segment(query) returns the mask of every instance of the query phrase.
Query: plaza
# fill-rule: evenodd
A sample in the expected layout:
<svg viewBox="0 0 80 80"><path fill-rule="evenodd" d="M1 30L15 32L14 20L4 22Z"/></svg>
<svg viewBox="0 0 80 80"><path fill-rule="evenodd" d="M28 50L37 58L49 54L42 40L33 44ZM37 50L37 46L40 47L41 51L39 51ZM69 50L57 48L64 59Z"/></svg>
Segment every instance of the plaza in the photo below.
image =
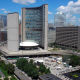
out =
<svg viewBox="0 0 80 80"><path fill-rule="evenodd" d="M56 76L63 80L73 80L71 79L67 76L63 75L66 73L72 72L73 71L80 70L80 66L75 67L69 66L65 66L66 63L62 62L62 56L51 56L49 57L40 57L34 58L30 58L28 59L33 59L35 61L33 62L38 62L43 63L46 67L50 69L51 73Z"/></svg>

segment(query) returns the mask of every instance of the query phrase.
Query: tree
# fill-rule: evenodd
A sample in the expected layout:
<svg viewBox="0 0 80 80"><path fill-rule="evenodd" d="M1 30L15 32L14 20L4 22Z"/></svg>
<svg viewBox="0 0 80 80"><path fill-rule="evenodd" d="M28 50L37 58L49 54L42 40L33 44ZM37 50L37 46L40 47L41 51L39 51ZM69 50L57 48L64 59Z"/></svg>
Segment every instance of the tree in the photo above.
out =
<svg viewBox="0 0 80 80"><path fill-rule="evenodd" d="M28 64L28 61L24 58L20 58L22 59L18 59L16 63L17 67L22 70L24 70L25 63L26 64Z"/></svg>
<svg viewBox="0 0 80 80"><path fill-rule="evenodd" d="M49 68L45 70L45 74L46 74L50 73L50 69Z"/></svg>
<svg viewBox="0 0 80 80"><path fill-rule="evenodd" d="M70 65L71 65L75 67L75 66L80 65L80 57L75 55L72 55L70 58L69 66Z"/></svg>
<svg viewBox="0 0 80 80"><path fill-rule="evenodd" d="M33 64L33 59L32 60L31 58L30 63Z"/></svg>
<svg viewBox="0 0 80 80"><path fill-rule="evenodd" d="M4 80L9 80L8 77L5 77Z"/></svg>
<svg viewBox="0 0 80 80"><path fill-rule="evenodd" d="M38 69L37 68L33 68L32 73L31 71L31 75L33 79L37 79L39 75Z"/></svg>
<svg viewBox="0 0 80 80"><path fill-rule="evenodd" d="M30 76L34 79L38 78L39 72L38 73L38 68L37 68L35 64L34 66L33 60L30 60L30 61L27 66L27 70L24 71L29 75L27 76Z"/></svg>
<svg viewBox="0 0 80 80"><path fill-rule="evenodd" d="M13 64L7 64L7 70L9 74L14 74L14 72L15 68Z"/></svg>
<svg viewBox="0 0 80 80"><path fill-rule="evenodd" d="M32 77L32 79L37 79L40 74L39 75L39 71L41 74L45 73L49 73L50 71L50 70L46 68L43 64L40 64L40 67L37 67L34 63L32 59L29 61L27 61L27 60L23 58L16 61L18 62L16 64L18 68L22 70L26 73L27 73L28 76Z"/></svg>
<svg viewBox="0 0 80 80"><path fill-rule="evenodd" d="M50 69L48 67L48 69L44 66L46 65L40 64L39 70L40 72L40 74L46 74L50 73Z"/></svg>
<svg viewBox="0 0 80 80"><path fill-rule="evenodd" d="M42 73L44 73L46 69L46 67L42 64L40 64L39 71Z"/></svg>

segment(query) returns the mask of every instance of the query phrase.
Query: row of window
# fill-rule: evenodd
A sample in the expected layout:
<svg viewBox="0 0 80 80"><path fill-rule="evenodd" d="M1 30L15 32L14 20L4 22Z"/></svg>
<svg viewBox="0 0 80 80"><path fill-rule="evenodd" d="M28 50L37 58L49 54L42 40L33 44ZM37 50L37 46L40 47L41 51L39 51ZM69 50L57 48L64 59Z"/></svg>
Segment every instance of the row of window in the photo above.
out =
<svg viewBox="0 0 80 80"><path fill-rule="evenodd" d="M27 13L25 14L32 14L41 13L41 11L39 10L29 10L25 12Z"/></svg>
<svg viewBox="0 0 80 80"><path fill-rule="evenodd" d="M36 28L41 29L42 27L42 25L31 25L27 24L26 27L26 28L30 29L28 28Z"/></svg>
<svg viewBox="0 0 80 80"><path fill-rule="evenodd" d="M37 38L26 36L27 41L28 39L31 40L36 40L34 41L38 40L36 41L41 41L41 38Z"/></svg>

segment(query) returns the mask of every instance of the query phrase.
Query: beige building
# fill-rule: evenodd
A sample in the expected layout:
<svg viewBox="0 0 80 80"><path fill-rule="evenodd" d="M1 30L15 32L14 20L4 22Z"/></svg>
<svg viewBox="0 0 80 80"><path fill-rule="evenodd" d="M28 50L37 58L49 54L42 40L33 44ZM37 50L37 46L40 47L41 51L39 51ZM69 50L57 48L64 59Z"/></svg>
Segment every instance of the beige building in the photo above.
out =
<svg viewBox="0 0 80 80"><path fill-rule="evenodd" d="M17 13L9 13L7 16L7 40L8 50L11 51L18 51L19 49L19 14Z"/></svg>

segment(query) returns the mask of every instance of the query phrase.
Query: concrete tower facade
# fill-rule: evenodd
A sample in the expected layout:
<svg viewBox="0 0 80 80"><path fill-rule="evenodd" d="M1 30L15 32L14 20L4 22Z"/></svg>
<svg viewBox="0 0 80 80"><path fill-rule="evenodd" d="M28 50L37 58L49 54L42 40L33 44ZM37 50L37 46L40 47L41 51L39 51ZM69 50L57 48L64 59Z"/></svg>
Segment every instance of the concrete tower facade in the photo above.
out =
<svg viewBox="0 0 80 80"><path fill-rule="evenodd" d="M19 14L17 13L11 13L7 15L7 35L8 35L7 39L8 41L7 40L8 46L8 50L11 51L18 51L19 49Z"/></svg>

